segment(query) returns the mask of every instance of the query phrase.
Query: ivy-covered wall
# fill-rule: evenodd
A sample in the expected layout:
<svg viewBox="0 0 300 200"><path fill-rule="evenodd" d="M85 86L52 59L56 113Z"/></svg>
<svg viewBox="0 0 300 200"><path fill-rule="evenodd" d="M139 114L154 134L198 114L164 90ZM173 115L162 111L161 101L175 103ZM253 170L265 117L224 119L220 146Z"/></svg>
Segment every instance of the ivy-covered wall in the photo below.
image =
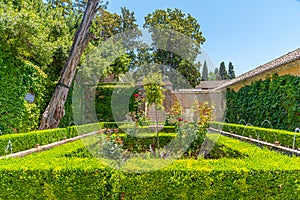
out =
<svg viewBox="0 0 300 200"><path fill-rule="evenodd" d="M231 89L227 89L226 96L227 105L226 116L230 123L239 123L242 119L255 126L262 126L266 127L271 126L267 123L261 124L265 120L269 120L274 128L294 131L295 128L300 126L300 77L289 75L281 76L275 75L263 81L255 81L252 85L243 87L237 92Z"/></svg>
<svg viewBox="0 0 300 200"><path fill-rule="evenodd" d="M116 85L116 83L108 83L104 82L106 83L99 83L96 89L95 98L95 109L98 121L103 122L114 122L115 120L113 116L111 105L112 101L112 95L114 91L121 94L120 95L121 99L119 99L120 103L115 106L120 106L120 112L124 112L124 105L122 105L124 100L124 99L121 98L126 98L126 96L131 95L131 96L129 100L129 110L130 112L135 111L135 100L133 94L137 93L137 89L132 86L124 84L124 85L120 84ZM66 102L65 107L65 115L62 119L59 125L59 127L64 127L72 125L74 125L74 122L72 108L72 89L71 89ZM119 109L115 107L114 109Z"/></svg>
<svg viewBox="0 0 300 200"><path fill-rule="evenodd" d="M40 68L30 62L17 60L0 52L0 90L1 88L0 97L0 129L2 133L25 132L37 129L38 127L41 115L46 105L50 91L46 90L48 83L46 74L41 71ZM30 92L35 94L35 101L30 105L25 99L25 95Z"/></svg>

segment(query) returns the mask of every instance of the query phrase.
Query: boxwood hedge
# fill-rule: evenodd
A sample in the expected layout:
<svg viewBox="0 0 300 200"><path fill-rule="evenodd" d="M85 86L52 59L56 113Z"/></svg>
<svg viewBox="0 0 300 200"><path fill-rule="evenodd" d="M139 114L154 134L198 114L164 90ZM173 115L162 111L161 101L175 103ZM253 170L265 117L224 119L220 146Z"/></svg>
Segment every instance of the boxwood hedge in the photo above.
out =
<svg viewBox="0 0 300 200"><path fill-rule="evenodd" d="M34 131L26 133L8 134L0 136L0 156L7 155L5 154L11 153L6 151L9 139L11 141L13 153L33 148L37 145L35 144L43 145L59 141L65 138L70 138L80 135L78 134L83 134L91 132L97 130L105 128L103 127L110 128L117 128L119 124L108 122L99 122L101 123L90 124L77 126L73 126L65 128L60 128L45 130ZM175 128L172 126L166 126L159 132L165 132L169 133L174 132ZM147 131L148 127L142 127ZM118 128L119 132L122 132L122 129Z"/></svg>
<svg viewBox="0 0 300 200"><path fill-rule="evenodd" d="M26 133L8 134L0 136L0 157L9 153L6 148L8 144L9 140L12 144L12 151L13 153L33 148L37 145L35 144L43 145L56 142L62 140L66 138L70 138L78 136L80 132L80 134L88 133L97 130L102 127L103 127L103 124L91 124L87 125L75 126L64 128L60 128L45 130L34 131Z"/></svg>
<svg viewBox="0 0 300 200"><path fill-rule="evenodd" d="M224 158L217 160L178 160L163 169L146 173L130 173L114 170L94 158L65 157L63 156L83 147L82 141L66 144L44 152L17 159L6 159L0 161L0 199L126 199L300 199L300 158L286 156L229 138L220 136L218 142L249 156L242 159L234 159ZM137 167L129 163L127 167L135 171ZM145 160L150 166L156 163L152 160Z"/></svg>
<svg viewBox="0 0 300 200"><path fill-rule="evenodd" d="M245 136L249 137L250 136L256 139L257 137L261 140L266 141L271 143L275 143L277 141L283 146L293 147L294 132L287 131L283 130L264 128L235 124L216 122L212 122L211 125L212 128L221 129L227 132L231 132L236 134ZM300 133L296 133L296 137L295 146L296 148L300 148Z"/></svg>

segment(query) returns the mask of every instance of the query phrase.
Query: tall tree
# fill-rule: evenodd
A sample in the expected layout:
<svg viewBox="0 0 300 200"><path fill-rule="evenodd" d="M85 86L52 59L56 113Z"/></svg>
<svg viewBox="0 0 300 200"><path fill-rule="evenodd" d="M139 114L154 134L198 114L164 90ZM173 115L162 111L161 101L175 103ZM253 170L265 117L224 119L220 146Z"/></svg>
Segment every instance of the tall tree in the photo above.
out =
<svg viewBox="0 0 300 200"><path fill-rule="evenodd" d="M46 66L52 62L53 53L62 46L64 46L66 42L63 40L68 39L68 33L63 29L67 29L66 24L63 18L57 15L58 11L52 10L48 11L46 5L37 0L38 1L14 1L7 3L0 2L0 48L7 53L12 55L17 59L29 61L39 66Z"/></svg>
<svg viewBox="0 0 300 200"><path fill-rule="evenodd" d="M217 80L221 80L222 79L219 71L219 68L215 68L214 72L216 79Z"/></svg>
<svg viewBox="0 0 300 200"><path fill-rule="evenodd" d="M235 73L233 64L230 62L229 63L229 70L228 71L229 75L229 79L234 79L235 77Z"/></svg>
<svg viewBox="0 0 300 200"><path fill-rule="evenodd" d="M140 34L130 30L132 30L138 27L135 16L134 17L134 12L132 12L126 8L122 7L121 10L121 14L119 15L115 13L111 13L103 9L100 10L100 15L97 15L91 28L92 32L96 34L96 35L100 37L100 41L92 41L98 46L101 42L105 41L114 36L120 33L125 32L127 33L126 37L130 37L133 40ZM130 68L134 59L134 52L132 51L126 50L123 55L118 58L110 64L104 72L105 72L104 76L109 75L113 75L114 79L118 80L120 75L126 73Z"/></svg>
<svg viewBox="0 0 300 200"><path fill-rule="evenodd" d="M221 61L219 71L221 77L221 81L222 80L228 79L228 74L226 69L225 64L226 63L222 62Z"/></svg>
<svg viewBox="0 0 300 200"><path fill-rule="evenodd" d="M204 61L202 73L202 79L203 81L207 81L208 79L208 69L206 61Z"/></svg>
<svg viewBox="0 0 300 200"><path fill-rule="evenodd" d="M85 48L91 39L92 40L95 36L89 31L93 20L96 14L100 7L100 0L88 0L85 12L82 19L81 23L78 29L75 34L74 40L70 51L69 56L64 66L61 77L58 83L50 101L45 111L42 116L42 120L39 129L56 128L64 114L64 105L66 100L72 83L76 72L76 68L78 63Z"/></svg>
<svg viewBox="0 0 300 200"><path fill-rule="evenodd" d="M148 28L151 30L153 39L152 50L153 61L158 64L161 64L170 68L176 69L180 73L189 81L190 85L194 87L199 84L201 79L201 75L199 71L200 66L199 63L193 63L200 52L200 45L204 43L205 39L202 35L199 24L196 19L191 16L190 14L186 15L179 9L167 9L165 10L155 10L152 14L148 14L145 18L144 28ZM166 47L172 48L176 48L180 52L180 48L185 50L189 50L188 54L189 58L184 58L176 53L160 48L160 43L164 43ZM153 30L152 27L162 29L172 30L181 33L187 37L192 39L196 45L191 44L191 42L185 41L183 37L179 37L183 40L182 41L178 38L172 33L166 33L166 31Z"/></svg>

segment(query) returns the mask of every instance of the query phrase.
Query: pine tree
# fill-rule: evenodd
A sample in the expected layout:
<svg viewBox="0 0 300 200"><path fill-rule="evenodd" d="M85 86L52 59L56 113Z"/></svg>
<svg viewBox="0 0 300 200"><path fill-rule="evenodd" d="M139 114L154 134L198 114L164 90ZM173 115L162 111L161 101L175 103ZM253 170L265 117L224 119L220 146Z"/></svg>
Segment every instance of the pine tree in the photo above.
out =
<svg viewBox="0 0 300 200"><path fill-rule="evenodd" d="M204 61L204 63L202 73L202 79L203 81L207 81L208 79L208 69L206 61Z"/></svg>
<svg viewBox="0 0 300 200"><path fill-rule="evenodd" d="M228 74L226 69L225 64L226 63L222 62L221 61L219 71L221 77L221 81L222 80L228 79Z"/></svg>
<svg viewBox="0 0 300 200"><path fill-rule="evenodd" d="M229 67L228 71L229 75L229 79L234 79L236 77L235 74L234 67L230 61L229 63Z"/></svg>

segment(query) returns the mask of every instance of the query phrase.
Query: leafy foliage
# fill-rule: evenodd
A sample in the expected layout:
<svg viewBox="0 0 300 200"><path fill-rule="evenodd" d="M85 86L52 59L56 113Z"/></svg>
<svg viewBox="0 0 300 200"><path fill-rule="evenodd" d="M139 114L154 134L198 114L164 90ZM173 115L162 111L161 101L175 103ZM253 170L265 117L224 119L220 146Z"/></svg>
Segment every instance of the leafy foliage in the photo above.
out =
<svg viewBox="0 0 300 200"><path fill-rule="evenodd" d="M15 153L21 151L23 151L29 149L34 148L36 144L43 145L52 143L68 138L72 138L78 136L78 129L81 129L80 134L87 133L94 131L95 131L95 127L98 127L102 125L95 124L88 124L90 125L85 125L74 127L75 126L64 128L60 128L48 130L35 131L24 133L12 134L8 134L0 136L0 155L5 155L10 152L5 152L5 148L10 140L12 144L12 152Z"/></svg>
<svg viewBox="0 0 300 200"><path fill-rule="evenodd" d="M21 60L27 60L40 66L44 66L50 64L53 60L53 54L60 48L66 48L66 47L71 39L68 33L68 29L65 21L58 11L54 10L48 10L46 5L42 3L42 1L22 1L17 5L20 7L17 11L12 3L0 3L0 44L1 49Z"/></svg>
<svg viewBox="0 0 300 200"><path fill-rule="evenodd" d="M300 86L300 77L289 75L282 76L272 75L274 76L263 81L255 81L252 85L243 87L237 92L231 90L227 90L226 97L227 104L226 117L232 123L238 123L242 119L255 126L261 126L261 123L265 120L269 120L274 128L293 131L299 126L300 116L299 112L300 110L300 94L299 90Z"/></svg>
<svg viewBox="0 0 300 200"><path fill-rule="evenodd" d="M200 52L200 44L203 44L205 40L200 29L200 26L196 19L189 14L185 15L181 10L177 9L168 9L164 10L155 10L152 14L148 14L145 18L144 28L149 28L152 33L152 36L154 41L151 48L152 52L152 61L155 63L164 65L171 68L175 69L186 78L190 84L194 87L199 84L201 79L201 75L199 71L200 67L200 63L193 63ZM160 43L165 43L168 49L177 48L177 52L182 52L183 49L190 51L186 54L190 54L184 58L177 53L164 50L160 48ZM192 45L191 42L187 42L181 36L174 37L174 34L158 30L160 29L164 29L176 31L192 39L197 45ZM174 77L175 81L178 77ZM153 28L159 28L154 30Z"/></svg>
<svg viewBox="0 0 300 200"><path fill-rule="evenodd" d="M17 60L1 51L0 56L0 87L2 90L0 94L0 128L3 133L20 132L24 132L37 129L40 117L46 103L47 96L49 95L46 89L49 84L47 81L47 76L35 65L27 61L21 61ZM34 94L35 100L31 105L25 101L25 95L30 92Z"/></svg>
<svg viewBox="0 0 300 200"><path fill-rule="evenodd" d="M220 136L218 144L248 156L239 159L225 158L218 160L209 160L201 161L189 159L178 160L163 169L146 173L127 173L114 170L104 165L96 159L77 156L74 152L82 153L78 150L84 148L83 142L79 141L54 148L54 149L19 159L6 159L0 161L1 176L0 181L0 198L5 199L23 198L30 199L41 199L45 198L52 199L124 199L164 199L168 197L174 199L193 199L195 196L208 199L227 199L228 197L236 199L248 198L271 199L299 199L299 158L285 156L232 139ZM139 161L144 165L155 166L155 162L151 159ZM134 172L138 171L138 166L132 166L129 162L127 168Z"/></svg>
<svg viewBox="0 0 300 200"><path fill-rule="evenodd" d="M211 71L210 71L208 75L208 80L211 81L217 80L216 74Z"/></svg>
<svg viewBox="0 0 300 200"><path fill-rule="evenodd" d="M129 85L123 85L125 86L113 84L109 83L111 84L99 84L96 90L96 103L95 107L97 115L98 120L101 121L106 121L114 122L115 120L113 117L111 101L112 93L115 92L119 92L120 97L125 96L123 95L127 96L128 92L133 94L130 94L129 105L129 112L135 111L134 104L135 99L133 95L135 89L133 86ZM121 111L124 115L127 113L123 113L125 111L121 110L120 111L120 116L121 114L122 116Z"/></svg>
<svg viewBox="0 0 300 200"><path fill-rule="evenodd" d="M275 144L273 143L279 142L281 146L287 146L291 148L293 145L294 132L293 132L282 130L268 128L264 128L234 124L223 123L217 122L213 122L212 121L211 126L218 129L222 128L223 131L229 132L248 137L250 137L271 143ZM296 148L300 148L300 144L299 139L300 135L298 132L296 136L295 146Z"/></svg>
<svg viewBox="0 0 300 200"><path fill-rule="evenodd" d="M164 97L163 93L164 89L163 86L162 75L157 72L153 72L155 73L149 73L143 80L143 81L145 92L146 95L145 100L149 105L150 106L153 104L158 107L162 106L163 101Z"/></svg>

